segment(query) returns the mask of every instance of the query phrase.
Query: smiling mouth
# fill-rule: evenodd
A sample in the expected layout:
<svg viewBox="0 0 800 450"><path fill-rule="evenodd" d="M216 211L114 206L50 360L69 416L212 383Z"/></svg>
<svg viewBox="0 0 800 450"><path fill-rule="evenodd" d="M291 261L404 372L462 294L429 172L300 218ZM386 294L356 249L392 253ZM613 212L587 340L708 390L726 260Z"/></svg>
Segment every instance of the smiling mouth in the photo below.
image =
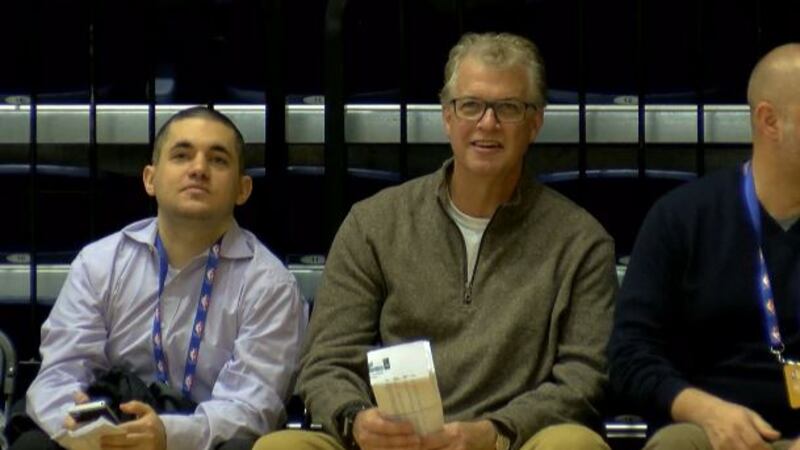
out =
<svg viewBox="0 0 800 450"><path fill-rule="evenodd" d="M475 141L470 141L470 145L476 148L484 150L499 150L503 148L502 144L500 142L492 140L473 140Z"/></svg>
<svg viewBox="0 0 800 450"><path fill-rule="evenodd" d="M201 186L188 186L182 189L183 192L197 193L198 192L207 193L209 192L208 188Z"/></svg>

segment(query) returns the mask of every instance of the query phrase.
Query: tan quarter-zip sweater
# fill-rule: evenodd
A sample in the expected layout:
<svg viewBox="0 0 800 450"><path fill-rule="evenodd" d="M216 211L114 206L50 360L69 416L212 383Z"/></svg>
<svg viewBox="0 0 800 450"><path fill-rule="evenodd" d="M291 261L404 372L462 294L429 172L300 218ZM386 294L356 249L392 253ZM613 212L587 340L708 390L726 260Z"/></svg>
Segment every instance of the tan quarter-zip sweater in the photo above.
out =
<svg viewBox="0 0 800 450"><path fill-rule="evenodd" d="M439 171L386 190L354 206L340 228L331 248L313 311L298 383L300 392L313 417L331 434L338 435L334 416L346 406L355 403L372 404L365 353L379 344L388 345L420 339L430 339L446 421L490 418L512 436L512 448L517 448L542 427L565 422L592 424L598 417L597 406L606 384L605 346L609 335L616 284L612 240L590 215L557 193L524 176L511 200L497 209L483 236L472 281L467 284L466 253L460 231L447 213L447 180L453 164L449 160Z"/></svg>

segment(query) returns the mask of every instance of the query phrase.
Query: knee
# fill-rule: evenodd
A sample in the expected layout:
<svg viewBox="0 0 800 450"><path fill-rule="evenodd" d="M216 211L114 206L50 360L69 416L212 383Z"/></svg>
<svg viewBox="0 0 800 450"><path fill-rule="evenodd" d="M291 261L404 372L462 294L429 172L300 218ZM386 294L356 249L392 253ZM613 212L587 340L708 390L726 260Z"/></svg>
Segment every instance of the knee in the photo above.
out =
<svg viewBox="0 0 800 450"><path fill-rule="evenodd" d="M255 444L252 450L283 450L287 449L298 450L344 450L333 437L325 433L317 432L294 430L284 430L271 433L261 437Z"/></svg>
<svg viewBox="0 0 800 450"><path fill-rule="evenodd" d="M684 423L669 425L661 429L650 438L645 446L645 450L690 449L702 450L711 449L710 443L702 428L693 424Z"/></svg>
<svg viewBox="0 0 800 450"><path fill-rule="evenodd" d="M601 436L586 426L575 424L560 424L547 427L538 432L522 446L522 450L609 450L609 446L605 442Z"/></svg>
<svg viewBox="0 0 800 450"><path fill-rule="evenodd" d="M302 431L290 430L284 430L271 433L259 438L253 447L253 450L264 450L286 448L299 448L297 443L302 440Z"/></svg>

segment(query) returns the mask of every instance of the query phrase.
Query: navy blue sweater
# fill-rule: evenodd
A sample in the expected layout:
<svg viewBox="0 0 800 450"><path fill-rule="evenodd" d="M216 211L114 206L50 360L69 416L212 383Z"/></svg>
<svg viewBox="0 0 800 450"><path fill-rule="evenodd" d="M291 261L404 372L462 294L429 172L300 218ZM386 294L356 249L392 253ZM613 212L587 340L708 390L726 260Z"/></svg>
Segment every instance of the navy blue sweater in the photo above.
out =
<svg viewBox="0 0 800 450"><path fill-rule="evenodd" d="M677 189L659 200L648 214L638 235L623 284L618 294L614 328L609 346L611 384L614 390L657 426L669 421L670 407L676 395L684 388L694 386L727 400L752 408L789 438L800 434L800 412L789 409L781 368L768 348L759 298L756 289L756 261L757 243L747 216L741 189L741 167L713 174ZM787 357L800 359L800 226L796 222L787 233L762 209L762 232L765 253Z"/></svg>

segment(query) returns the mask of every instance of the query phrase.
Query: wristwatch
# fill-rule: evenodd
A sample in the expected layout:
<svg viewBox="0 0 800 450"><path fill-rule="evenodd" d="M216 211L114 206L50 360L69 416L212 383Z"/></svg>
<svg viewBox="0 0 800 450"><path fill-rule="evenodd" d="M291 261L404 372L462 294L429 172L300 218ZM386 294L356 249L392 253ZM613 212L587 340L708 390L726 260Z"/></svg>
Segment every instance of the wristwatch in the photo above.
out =
<svg viewBox="0 0 800 450"><path fill-rule="evenodd" d="M361 403L352 403L343 407L336 417L337 426L343 443L348 450L357 450L359 447L355 439L353 432L354 425L357 414L364 410L369 408L371 406Z"/></svg>

